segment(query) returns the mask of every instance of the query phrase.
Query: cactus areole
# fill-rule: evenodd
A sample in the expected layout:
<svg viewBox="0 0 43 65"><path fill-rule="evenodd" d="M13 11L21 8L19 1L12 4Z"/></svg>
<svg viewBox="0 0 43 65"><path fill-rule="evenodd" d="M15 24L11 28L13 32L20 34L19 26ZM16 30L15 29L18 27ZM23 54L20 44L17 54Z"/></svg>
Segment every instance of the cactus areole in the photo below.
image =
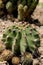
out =
<svg viewBox="0 0 43 65"><path fill-rule="evenodd" d="M32 26L27 26L24 30L23 27L13 26L9 27L5 30L5 31L3 35L2 41L3 41L6 46L6 48L12 50L13 53L18 55L23 54L26 52L29 52L34 53L35 49L37 49L40 45L40 39L38 33L36 29L31 27Z"/></svg>

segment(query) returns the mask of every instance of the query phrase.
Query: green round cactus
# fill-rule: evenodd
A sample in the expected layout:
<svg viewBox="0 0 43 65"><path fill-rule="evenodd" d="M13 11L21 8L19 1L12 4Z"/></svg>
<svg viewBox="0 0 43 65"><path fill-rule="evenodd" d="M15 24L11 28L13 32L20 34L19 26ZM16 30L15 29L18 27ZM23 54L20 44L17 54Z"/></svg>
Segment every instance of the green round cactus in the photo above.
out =
<svg viewBox="0 0 43 65"><path fill-rule="evenodd" d="M5 29L5 34L4 32L2 40L6 46L6 48L12 50L13 52L13 53L21 55L20 54L20 53L23 54L27 51L29 52L30 50L33 54L36 48L37 49L40 45L40 39L38 33L36 29L31 27L32 26L27 26L24 30L23 26L22 28L17 26L11 26L13 27L8 27L6 31Z"/></svg>

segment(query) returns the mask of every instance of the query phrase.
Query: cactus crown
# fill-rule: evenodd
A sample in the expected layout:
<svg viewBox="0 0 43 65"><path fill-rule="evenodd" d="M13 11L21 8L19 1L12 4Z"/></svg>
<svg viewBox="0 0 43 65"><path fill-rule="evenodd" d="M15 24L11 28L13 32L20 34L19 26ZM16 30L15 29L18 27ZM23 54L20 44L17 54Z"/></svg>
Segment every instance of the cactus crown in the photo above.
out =
<svg viewBox="0 0 43 65"><path fill-rule="evenodd" d="M27 50L29 53L29 51L33 53L34 53L35 49L39 47L40 45L40 39L38 33L36 29L31 27L32 26L27 26L27 27L23 29L23 26L19 27L14 26L7 28L7 29L3 35L3 37L2 41L5 43L6 47L7 48L12 50L14 52L12 53L19 54L24 54Z"/></svg>

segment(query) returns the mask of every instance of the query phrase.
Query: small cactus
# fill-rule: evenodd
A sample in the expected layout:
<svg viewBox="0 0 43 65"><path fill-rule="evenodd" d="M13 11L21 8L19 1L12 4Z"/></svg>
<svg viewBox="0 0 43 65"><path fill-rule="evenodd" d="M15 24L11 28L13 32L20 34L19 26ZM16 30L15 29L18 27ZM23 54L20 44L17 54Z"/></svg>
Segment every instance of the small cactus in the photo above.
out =
<svg viewBox="0 0 43 65"><path fill-rule="evenodd" d="M33 62L32 57L33 56L29 53L28 52L25 56L24 60L22 64L23 65L32 65L32 60Z"/></svg>
<svg viewBox="0 0 43 65"><path fill-rule="evenodd" d="M19 5L18 5L18 18L19 20L25 20L26 18L28 19L32 14L33 13L39 1L39 0L22 0L19 2ZM21 8L21 5L23 6L23 8ZM19 7L21 10L19 10ZM21 13L19 13L20 11ZM21 16L22 13L22 16ZM23 16L23 19L22 19ZM23 10L23 11L22 10ZM22 12L21 11L22 11Z"/></svg>
<svg viewBox="0 0 43 65"><path fill-rule="evenodd" d="M12 2L8 1L6 4L6 8L9 13L12 13L13 9Z"/></svg>
<svg viewBox="0 0 43 65"><path fill-rule="evenodd" d="M18 7L18 18L19 20L23 20L24 16L24 11L23 13L24 9L23 11L23 5L21 3Z"/></svg>
<svg viewBox="0 0 43 65"><path fill-rule="evenodd" d="M3 35L3 39L2 40L6 46L6 48L12 50L13 53L18 55L23 54L27 51L29 52L29 51L33 53L34 53L35 49L39 47L40 45L40 39L38 33L36 29L31 27L32 26L27 26L24 30L23 26L21 27L15 26L14 26L7 28L7 29Z"/></svg>
<svg viewBox="0 0 43 65"><path fill-rule="evenodd" d="M12 64L14 65L18 65L20 63L20 59L17 57L13 57L12 60Z"/></svg>
<svg viewBox="0 0 43 65"><path fill-rule="evenodd" d="M9 50L4 50L0 56L0 60L2 60L6 61L10 59L11 57L12 59L13 53Z"/></svg>

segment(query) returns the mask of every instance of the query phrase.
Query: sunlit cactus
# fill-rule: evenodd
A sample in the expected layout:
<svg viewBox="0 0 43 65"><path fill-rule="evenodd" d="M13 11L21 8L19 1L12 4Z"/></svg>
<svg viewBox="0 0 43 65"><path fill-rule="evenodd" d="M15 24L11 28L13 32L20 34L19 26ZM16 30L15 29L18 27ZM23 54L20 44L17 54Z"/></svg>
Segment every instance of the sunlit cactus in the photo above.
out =
<svg viewBox="0 0 43 65"><path fill-rule="evenodd" d="M18 7L18 18L19 20L23 20L24 18L24 14L23 5L21 3Z"/></svg>
<svg viewBox="0 0 43 65"><path fill-rule="evenodd" d="M15 54L19 54L17 55L24 54L27 50L29 53L29 51L33 53L34 53L35 49L37 49L40 45L40 39L38 33L36 29L31 27L32 26L27 26L24 30L22 26L22 28L20 27L13 26L6 29L8 30L5 30L5 33L3 35L3 39L2 40L6 46L6 48L12 50L12 52Z"/></svg>

